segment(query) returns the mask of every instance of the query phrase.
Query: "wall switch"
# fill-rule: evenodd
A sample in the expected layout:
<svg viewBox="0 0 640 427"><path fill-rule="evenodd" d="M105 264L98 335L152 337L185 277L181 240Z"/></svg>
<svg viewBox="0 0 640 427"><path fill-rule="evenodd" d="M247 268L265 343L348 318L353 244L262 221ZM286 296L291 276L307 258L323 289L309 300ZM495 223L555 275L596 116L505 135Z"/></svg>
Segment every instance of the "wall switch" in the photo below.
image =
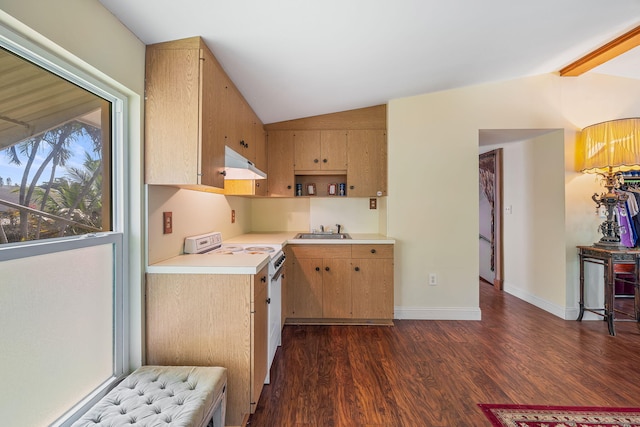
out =
<svg viewBox="0 0 640 427"><path fill-rule="evenodd" d="M171 234L172 232L172 212L163 212L163 234Z"/></svg>
<svg viewBox="0 0 640 427"><path fill-rule="evenodd" d="M234 222L235 224L236 218L235 210L232 210L231 213L231 221L232 225Z"/></svg>
<svg viewBox="0 0 640 427"><path fill-rule="evenodd" d="M375 198L370 198L369 206L369 210L370 209L374 210L377 209L377 199Z"/></svg>
<svg viewBox="0 0 640 427"><path fill-rule="evenodd" d="M433 286L437 285L437 277L436 273L429 273L429 278L428 278L430 287L431 286Z"/></svg>

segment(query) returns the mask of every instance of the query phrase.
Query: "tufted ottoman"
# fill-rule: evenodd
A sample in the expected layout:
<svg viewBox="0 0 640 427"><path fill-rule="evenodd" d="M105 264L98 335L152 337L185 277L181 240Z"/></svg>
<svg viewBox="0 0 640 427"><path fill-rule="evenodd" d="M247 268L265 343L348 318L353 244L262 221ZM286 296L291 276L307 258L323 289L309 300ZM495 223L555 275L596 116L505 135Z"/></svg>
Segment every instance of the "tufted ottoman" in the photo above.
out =
<svg viewBox="0 0 640 427"><path fill-rule="evenodd" d="M152 427L160 426L183 427L224 427L226 404L226 386L227 378L226 367L143 366L132 373L97 403L71 427L99 426L106 427L129 426Z"/></svg>

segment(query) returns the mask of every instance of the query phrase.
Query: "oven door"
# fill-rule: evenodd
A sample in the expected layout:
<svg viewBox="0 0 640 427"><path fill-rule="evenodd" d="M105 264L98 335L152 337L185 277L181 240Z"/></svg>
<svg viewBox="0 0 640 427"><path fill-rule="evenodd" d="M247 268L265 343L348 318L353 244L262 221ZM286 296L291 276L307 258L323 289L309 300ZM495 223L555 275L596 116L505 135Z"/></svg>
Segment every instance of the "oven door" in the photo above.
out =
<svg viewBox="0 0 640 427"><path fill-rule="evenodd" d="M271 278L268 287L269 296L268 317L269 321L268 344L268 368L267 375L265 379L265 384L270 384L270 369L278 346L281 345L281 332L282 328L281 321L282 299L282 281L283 265L280 265L280 268L272 274L270 274Z"/></svg>

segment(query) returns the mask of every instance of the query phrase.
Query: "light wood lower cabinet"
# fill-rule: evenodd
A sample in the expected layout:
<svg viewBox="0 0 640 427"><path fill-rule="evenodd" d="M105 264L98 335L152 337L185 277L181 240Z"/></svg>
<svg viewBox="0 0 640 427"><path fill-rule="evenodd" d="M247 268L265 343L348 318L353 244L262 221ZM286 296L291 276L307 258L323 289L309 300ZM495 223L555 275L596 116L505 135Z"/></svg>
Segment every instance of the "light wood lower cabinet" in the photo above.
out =
<svg viewBox="0 0 640 427"><path fill-rule="evenodd" d="M268 350L267 346L268 328L267 285L267 267L255 275L156 274L148 274L146 282L146 360L147 364L172 365L220 366L228 368L228 397L226 415L226 425L241 425L255 409L266 377Z"/></svg>
<svg viewBox="0 0 640 427"><path fill-rule="evenodd" d="M394 288L393 283L393 245L352 245L351 275L352 307L353 318L378 319L393 319Z"/></svg>
<svg viewBox="0 0 640 427"><path fill-rule="evenodd" d="M311 244L287 246L290 255L287 262L292 272L285 291L287 323L391 323L393 318L393 245L388 244L376 245L339 245Z"/></svg>

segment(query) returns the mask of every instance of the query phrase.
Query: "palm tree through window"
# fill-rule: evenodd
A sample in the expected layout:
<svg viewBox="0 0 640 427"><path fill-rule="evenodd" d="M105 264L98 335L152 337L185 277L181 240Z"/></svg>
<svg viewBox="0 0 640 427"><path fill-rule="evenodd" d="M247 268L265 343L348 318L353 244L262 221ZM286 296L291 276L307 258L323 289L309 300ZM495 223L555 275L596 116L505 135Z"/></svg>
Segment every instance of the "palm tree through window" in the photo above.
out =
<svg viewBox="0 0 640 427"><path fill-rule="evenodd" d="M4 49L0 49L0 244L86 234L112 230L110 192L110 128L111 104L98 96Z"/></svg>

